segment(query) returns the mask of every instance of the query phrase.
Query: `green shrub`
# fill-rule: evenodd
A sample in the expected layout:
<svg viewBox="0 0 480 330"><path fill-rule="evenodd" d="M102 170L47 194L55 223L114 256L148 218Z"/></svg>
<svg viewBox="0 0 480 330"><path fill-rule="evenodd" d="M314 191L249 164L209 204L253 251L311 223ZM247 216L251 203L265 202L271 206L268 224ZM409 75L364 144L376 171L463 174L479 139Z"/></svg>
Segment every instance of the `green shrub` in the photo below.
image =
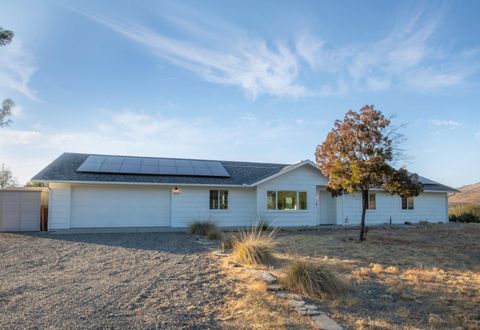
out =
<svg viewBox="0 0 480 330"><path fill-rule="evenodd" d="M344 295L347 291L347 285L341 281L328 269L324 266L315 264L304 260L294 260L287 265L284 283L285 287L294 292L314 298L320 298L320 299L336 297L337 298Z"/></svg>
<svg viewBox="0 0 480 330"><path fill-rule="evenodd" d="M472 204L459 204L449 208L449 222L476 223L480 223L480 205Z"/></svg>
<svg viewBox="0 0 480 330"><path fill-rule="evenodd" d="M205 236L210 232L215 231L219 231L217 226L215 223L208 221L195 221L189 225L188 232L195 235Z"/></svg>
<svg viewBox="0 0 480 330"><path fill-rule="evenodd" d="M477 215L473 213L469 212L465 213L463 213L459 215L453 214L449 215L449 221L451 222L470 223L480 223L480 217Z"/></svg>

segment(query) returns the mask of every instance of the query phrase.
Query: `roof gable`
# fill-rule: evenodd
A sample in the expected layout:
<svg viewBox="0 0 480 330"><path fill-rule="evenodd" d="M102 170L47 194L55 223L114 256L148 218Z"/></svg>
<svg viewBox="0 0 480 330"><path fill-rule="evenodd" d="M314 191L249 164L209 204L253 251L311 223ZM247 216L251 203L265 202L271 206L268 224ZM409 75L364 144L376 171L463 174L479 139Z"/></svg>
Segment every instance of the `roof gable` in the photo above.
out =
<svg viewBox="0 0 480 330"><path fill-rule="evenodd" d="M257 186L264 183L274 179L278 177L296 170L299 168L307 166L307 167L314 168L318 173L320 175L325 178L325 177L315 163L309 160L305 160L297 163L286 166L281 170L279 172L275 173L268 177L262 179L252 184L252 186Z"/></svg>

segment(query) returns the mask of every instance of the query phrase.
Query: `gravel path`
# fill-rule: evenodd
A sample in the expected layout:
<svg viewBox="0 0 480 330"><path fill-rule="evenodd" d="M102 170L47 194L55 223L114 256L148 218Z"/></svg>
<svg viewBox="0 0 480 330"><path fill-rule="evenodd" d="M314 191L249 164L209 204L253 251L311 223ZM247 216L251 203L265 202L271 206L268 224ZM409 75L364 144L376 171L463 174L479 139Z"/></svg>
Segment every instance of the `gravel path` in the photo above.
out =
<svg viewBox="0 0 480 330"><path fill-rule="evenodd" d="M196 243L193 237L178 233L81 234L61 235L35 234L27 235L0 233L0 328L25 328L29 327L70 328L214 328L221 327L215 320L215 310L223 304L223 298L228 292L231 283L222 274L216 260L208 256L204 247Z"/></svg>

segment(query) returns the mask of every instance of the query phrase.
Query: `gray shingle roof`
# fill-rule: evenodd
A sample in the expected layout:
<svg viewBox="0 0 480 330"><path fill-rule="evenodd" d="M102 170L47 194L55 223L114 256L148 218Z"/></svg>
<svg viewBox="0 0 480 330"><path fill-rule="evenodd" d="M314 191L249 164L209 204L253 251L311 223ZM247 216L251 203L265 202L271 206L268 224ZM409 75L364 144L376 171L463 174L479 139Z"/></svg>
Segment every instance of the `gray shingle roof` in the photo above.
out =
<svg viewBox="0 0 480 330"><path fill-rule="evenodd" d="M419 182L422 184L425 191L440 191L455 192L459 192L458 190L439 183L424 177L420 176L419 177Z"/></svg>
<svg viewBox="0 0 480 330"><path fill-rule="evenodd" d="M231 176L227 178L215 177L180 176L166 175L145 175L123 174L93 173L76 172L77 168L83 163L90 154L64 153L31 179L34 181L67 181L90 182L106 182L147 183L170 184L196 184L219 185L249 185L275 174L279 172L289 164L283 164L227 161L220 161Z"/></svg>
<svg viewBox="0 0 480 330"><path fill-rule="evenodd" d="M181 176L165 175L146 175L124 174L93 173L77 172L77 168L83 163L90 154L68 153L64 153L36 175L32 179L32 181L63 181L86 182L138 183L151 183L179 185L186 184L225 185L250 185L287 169L292 164L283 164L229 161L220 161L231 176L227 178L215 177ZM431 191L439 191L456 192L457 190L428 179L423 177L419 177L420 181L424 185L424 190Z"/></svg>

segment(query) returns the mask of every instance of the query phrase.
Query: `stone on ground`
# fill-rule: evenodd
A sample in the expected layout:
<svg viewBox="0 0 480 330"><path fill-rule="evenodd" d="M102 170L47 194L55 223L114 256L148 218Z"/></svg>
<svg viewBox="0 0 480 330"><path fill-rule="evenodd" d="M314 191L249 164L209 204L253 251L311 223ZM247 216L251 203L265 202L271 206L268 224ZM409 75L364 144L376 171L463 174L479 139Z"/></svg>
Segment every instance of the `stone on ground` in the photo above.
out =
<svg viewBox="0 0 480 330"><path fill-rule="evenodd" d="M312 316L311 318L317 328L321 330L343 330L343 328L325 314L321 313L323 314Z"/></svg>

